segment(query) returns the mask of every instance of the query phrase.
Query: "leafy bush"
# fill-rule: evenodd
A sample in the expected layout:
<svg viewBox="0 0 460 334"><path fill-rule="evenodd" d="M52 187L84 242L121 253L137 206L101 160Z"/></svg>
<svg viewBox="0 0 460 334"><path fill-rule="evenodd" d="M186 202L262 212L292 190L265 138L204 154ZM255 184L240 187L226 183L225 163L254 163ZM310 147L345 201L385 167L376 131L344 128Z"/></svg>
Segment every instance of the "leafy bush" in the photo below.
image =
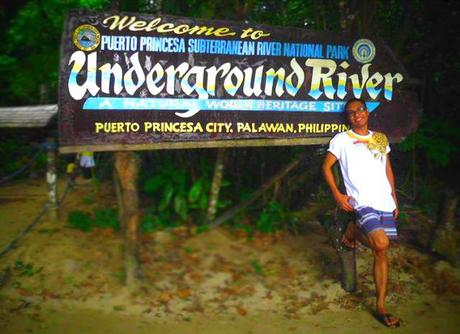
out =
<svg viewBox="0 0 460 334"><path fill-rule="evenodd" d="M34 265L30 263L24 263L24 262L20 260L16 260L14 268L19 272L19 276L21 277L25 276L30 277L41 272L43 269L43 267L34 267Z"/></svg>
<svg viewBox="0 0 460 334"><path fill-rule="evenodd" d="M35 155L38 148L30 145L27 138L16 137L6 138L0 141L0 155L3 159L0 159L0 177L8 175L16 171L25 165L31 162L32 157ZM36 169L44 169L46 165L46 155L43 151L35 158L34 167ZM27 175L27 173L23 173L23 175Z"/></svg>
<svg viewBox="0 0 460 334"><path fill-rule="evenodd" d="M292 219L287 211L280 203L276 202L270 202L263 210L255 224L255 228L259 231L265 233L272 233L280 229L284 224L289 223Z"/></svg>
<svg viewBox="0 0 460 334"><path fill-rule="evenodd" d="M110 228L117 231L120 229L120 225L117 210L112 208L95 208L92 214L78 210L71 211L68 216L68 222L71 227L87 232L91 231L95 228Z"/></svg>
<svg viewBox="0 0 460 334"><path fill-rule="evenodd" d="M159 168L160 169L156 175L147 179L144 185L144 191L149 194L154 195L159 195L159 203L157 209L158 212L164 213L169 210L173 213L179 216L182 220L186 219L188 213L187 198L186 183L187 183L185 170L181 169L177 169L167 163ZM171 214L170 218L174 219Z"/></svg>
<svg viewBox="0 0 460 334"><path fill-rule="evenodd" d="M91 219L89 214L85 212L78 210L74 210L76 211L71 211L68 216L68 222L71 227L87 232L89 232L92 228Z"/></svg>
<svg viewBox="0 0 460 334"><path fill-rule="evenodd" d="M454 156L459 153L458 144L460 141L460 134L456 125L446 120L426 118L416 132L408 136L405 141L400 144L401 150L408 151L416 148L425 153L426 157L436 165L445 167L451 162Z"/></svg>
<svg viewBox="0 0 460 334"><path fill-rule="evenodd" d="M150 209L143 217L141 221L141 229L145 232L153 232L159 230L176 227L180 223L169 218L169 212L165 211L156 214Z"/></svg>
<svg viewBox="0 0 460 334"><path fill-rule="evenodd" d="M241 230L245 232L249 235L251 235L254 231L254 227L253 229L252 225L245 224L239 223L237 223L232 227L236 230Z"/></svg>
<svg viewBox="0 0 460 334"><path fill-rule="evenodd" d="M165 160L156 172L154 176L148 177L144 184L144 191L151 196L158 205L149 209L142 221L142 227L144 231L152 231L158 229L169 228L177 226L188 220L193 219L198 223L204 220L204 218L208 204L211 185L211 180L206 173L194 181L191 180L190 173L186 172L185 168L176 168L170 161ZM229 205L231 201L225 200L219 200L217 204L217 208L223 208ZM230 185L229 181L222 181L222 188Z"/></svg>
<svg viewBox="0 0 460 334"><path fill-rule="evenodd" d="M95 227L104 228L111 228L116 231L120 230L120 224L118 214L118 210L114 208L97 208L94 209L92 221Z"/></svg>

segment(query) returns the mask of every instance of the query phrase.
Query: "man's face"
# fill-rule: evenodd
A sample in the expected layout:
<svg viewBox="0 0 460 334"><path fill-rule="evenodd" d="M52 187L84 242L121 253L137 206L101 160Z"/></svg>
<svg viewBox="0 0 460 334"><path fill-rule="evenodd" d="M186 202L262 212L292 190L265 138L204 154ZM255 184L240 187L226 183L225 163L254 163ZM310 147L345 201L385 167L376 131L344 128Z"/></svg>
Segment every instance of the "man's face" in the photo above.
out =
<svg viewBox="0 0 460 334"><path fill-rule="evenodd" d="M360 128L364 126L367 126L369 117L369 113L365 106L360 102L358 101L354 101L356 102L351 102L347 107L346 113L349 121L353 129L354 128Z"/></svg>

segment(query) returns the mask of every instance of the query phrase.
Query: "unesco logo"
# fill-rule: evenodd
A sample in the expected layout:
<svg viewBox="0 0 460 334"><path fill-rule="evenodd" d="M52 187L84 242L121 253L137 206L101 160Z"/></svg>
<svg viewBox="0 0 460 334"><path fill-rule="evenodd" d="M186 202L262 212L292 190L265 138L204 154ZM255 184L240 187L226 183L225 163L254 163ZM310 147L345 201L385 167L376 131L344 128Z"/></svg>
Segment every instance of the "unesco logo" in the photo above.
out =
<svg viewBox="0 0 460 334"><path fill-rule="evenodd" d="M76 28L73 34L73 42L78 49L85 51L91 51L95 49L99 46L101 37L100 32L94 27L90 25L86 24L80 26Z"/></svg>
<svg viewBox="0 0 460 334"><path fill-rule="evenodd" d="M353 47L352 52L354 57L358 62L362 63L366 63L370 62L374 59L376 52L375 46L374 46L373 42L367 39L361 39L357 41L356 41Z"/></svg>

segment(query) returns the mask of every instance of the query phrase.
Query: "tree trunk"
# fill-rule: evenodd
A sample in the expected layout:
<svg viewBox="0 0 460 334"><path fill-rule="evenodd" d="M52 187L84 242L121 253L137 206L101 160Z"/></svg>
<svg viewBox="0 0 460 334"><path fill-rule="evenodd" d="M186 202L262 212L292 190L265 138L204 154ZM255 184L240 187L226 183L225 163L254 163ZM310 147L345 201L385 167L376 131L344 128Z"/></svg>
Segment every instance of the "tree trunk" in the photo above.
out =
<svg viewBox="0 0 460 334"><path fill-rule="evenodd" d="M119 206L121 218L121 224L124 228L123 230L125 241L125 268L126 286L130 292L136 292L138 289L140 274L140 265L138 257L138 229L140 218L138 192L137 186L140 163L139 157L133 152L115 152L115 168L120 186Z"/></svg>
<svg viewBox="0 0 460 334"><path fill-rule="evenodd" d="M208 207L207 214L205 222L208 223L214 220L217 209L217 204L219 199L219 195L222 182L224 165L224 161L226 149L220 147L217 151L217 157L215 165L213 178L211 188Z"/></svg>
<svg viewBox="0 0 460 334"><path fill-rule="evenodd" d="M432 250L436 252L447 259L450 263L455 265L457 261L457 237L455 229L455 217L458 201L458 194L454 192L446 192L440 207L438 222L431 245Z"/></svg>
<svg viewBox="0 0 460 334"><path fill-rule="evenodd" d="M57 189L56 159L56 143L54 138L48 138L46 146L47 150L47 172L46 177L48 188L48 199L49 211L50 219L55 222L58 217Z"/></svg>

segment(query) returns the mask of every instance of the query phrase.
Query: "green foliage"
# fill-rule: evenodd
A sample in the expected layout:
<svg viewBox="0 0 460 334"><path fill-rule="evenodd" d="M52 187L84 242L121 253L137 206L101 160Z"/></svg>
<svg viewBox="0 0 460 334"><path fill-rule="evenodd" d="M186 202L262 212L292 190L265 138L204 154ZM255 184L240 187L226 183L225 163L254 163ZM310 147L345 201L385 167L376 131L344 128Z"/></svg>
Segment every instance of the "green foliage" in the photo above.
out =
<svg viewBox="0 0 460 334"><path fill-rule="evenodd" d="M409 222L409 217L410 217L407 213L407 212L402 209L400 210L398 217L398 224L399 226L403 225L407 225Z"/></svg>
<svg viewBox="0 0 460 334"><path fill-rule="evenodd" d="M253 231L254 233L254 229L251 225L245 224L237 223L233 225L233 228L237 230L241 230L245 231L248 235L252 235Z"/></svg>
<svg viewBox="0 0 460 334"><path fill-rule="evenodd" d="M0 143L0 176L4 175L8 175L14 172L28 163L39 148L31 146L27 141L27 138L16 138L4 138ZM46 165L46 157L45 153L41 153L36 159L34 166L35 169L43 169Z"/></svg>
<svg viewBox="0 0 460 334"><path fill-rule="evenodd" d="M280 203L276 202L270 202L263 210L255 224L255 228L259 231L265 233L272 233L282 228L284 224L289 223L292 219L289 213Z"/></svg>
<svg viewBox="0 0 460 334"><path fill-rule="evenodd" d="M436 165L446 167L452 160L453 156L459 152L458 145L460 141L460 133L457 126L446 120L434 119L426 119L424 121L416 132L408 136L404 142L400 144L400 149L404 151L408 151L413 149L417 149L425 154L426 158Z"/></svg>
<svg viewBox="0 0 460 334"><path fill-rule="evenodd" d="M322 24L323 17L322 13L325 9L324 5L315 1L307 0L275 1L258 0L255 1L251 12L248 19L256 22L274 25L299 27L313 29ZM275 11L278 15L272 15Z"/></svg>
<svg viewBox="0 0 460 334"><path fill-rule="evenodd" d="M69 285L73 285L75 284L75 280L74 277L73 277L69 275L68 275L64 277L64 280L65 284Z"/></svg>
<svg viewBox="0 0 460 334"><path fill-rule="evenodd" d="M79 7L86 9L99 10L101 10L108 9L110 5L113 1L111 0L79 0Z"/></svg>
<svg viewBox="0 0 460 334"><path fill-rule="evenodd" d="M67 8L64 3L63 7L58 0L46 0L44 1L30 1L20 10L10 25L5 37L3 48L4 57L9 57L7 67L3 67L0 61L0 72L7 74L5 78L12 97L23 103L38 103L40 99L40 85L45 85L49 88L58 86L55 81L57 77L59 54L59 40L63 23L64 12Z"/></svg>
<svg viewBox="0 0 460 334"><path fill-rule="evenodd" d="M68 217L68 221L69 225L75 228L85 232L89 232L92 228L91 219L89 214L85 212L78 210L74 210L69 213Z"/></svg>
<svg viewBox="0 0 460 334"><path fill-rule="evenodd" d="M90 195L88 196L83 197L83 203L86 205L90 205L94 203L94 197Z"/></svg>
<svg viewBox="0 0 460 334"><path fill-rule="evenodd" d="M159 203L157 209L159 213L165 213L169 211L179 216L181 220L186 220L188 212L187 199L188 194L187 191L187 176L184 169L176 169L168 162L161 166L156 175L153 176L147 179L144 185L144 191L149 194L154 195L159 195Z"/></svg>
<svg viewBox="0 0 460 334"><path fill-rule="evenodd" d="M30 277L36 274L41 272L43 269L43 267L37 267L39 268L34 267L34 265L30 263L24 263L23 261L17 260L15 263L15 270L19 272L19 276L21 277L25 276Z"/></svg>
<svg viewBox="0 0 460 334"><path fill-rule="evenodd" d="M180 222L176 220L170 218L170 212L166 211L156 213L152 211L148 211L142 218L141 223L141 229L145 232L150 233L159 230L167 229L176 227L180 225Z"/></svg>
<svg viewBox="0 0 460 334"><path fill-rule="evenodd" d="M206 170L203 170L203 175L193 181L189 173L183 168L178 168L174 166L170 160L164 160L159 167L153 176L147 178L144 184L144 191L151 196L153 202L158 204L149 210L142 221L143 230L149 232L158 229L169 228L177 226L190 219L194 218L197 223L201 222L204 218L208 204L209 196L211 185L211 180ZM225 200L221 200L217 203L219 208L223 208L229 205L231 201ZM221 186L225 187L231 184L225 180Z"/></svg>
<svg viewBox="0 0 460 334"><path fill-rule="evenodd" d="M195 182L191 187L188 193L188 201L190 208L199 209L203 210L206 209L208 202L208 193L210 186L206 179L202 177Z"/></svg>
<svg viewBox="0 0 460 334"><path fill-rule="evenodd" d="M400 22L404 20L402 6L400 1L394 0L390 0L388 1L378 1L377 4L378 8L376 11L376 20L382 24L376 25L376 28L381 35L387 37L391 36L400 32L401 27Z"/></svg>
<svg viewBox="0 0 460 334"><path fill-rule="evenodd" d="M100 10L106 8L111 1L107 0L42 0L40 1L28 1L24 6L20 8L15 17L6 19L8 20L7 30L4 34L2 43L0 47L0 75L4 80L0 85L5 99L2 99L2 104L9 105L20 104L55 103L58 78L60 40L65 16L70 9L83 8Z"/></svg>
<svg viewBox="0 0 460 334"><path fill-rule="evenodd" d="M434 187L430 184L421 184L418 190L417 195L416 202L418 207L419 207L430 216L435 217L437 213L441 192Z"/></svg>
<svg viewBox="0 0 460 334"><path fill-rule="evenodd" d="M120 226L118 214L118 210L114 208L96 208L93 212L93 216L92 221L95 227L104 228L111 228L117 231L120 229Z"/></svg>
<svg viewBox="0 0 460 334"><path fill-rule="evenodd" d="M71 211L68 216L68 222L71 227L78 229L82 231L87 232L91 231L95 228L110 228L116 231L120 230L120 224L119 222L117 210L112 208L95 208L92 214L83 211L77 210Z"/></svg>
<svg viewBox="0 0 460 334"><path fill-rule="evenodd" d="M318 219L320 223L325 229L329 229L333 228L334 224L334 216L330 213L327 212L323 214L318 216Z"/></svg>
<svg viewBox="0 0 460 334"><path fill-rule="evenodd" d="M209 231L209 226L207 225L202 225L198 226L198 227L196 231L197 234L199 234Z"/></svg>
<svg viewBox="0 0 460 334"><path fill-rule="evenodd" d="M256 260L252 260L251 263L252 268L253 268L256 273L256 274L260 275L264 275L264 271L262 265Z"/></svg>

